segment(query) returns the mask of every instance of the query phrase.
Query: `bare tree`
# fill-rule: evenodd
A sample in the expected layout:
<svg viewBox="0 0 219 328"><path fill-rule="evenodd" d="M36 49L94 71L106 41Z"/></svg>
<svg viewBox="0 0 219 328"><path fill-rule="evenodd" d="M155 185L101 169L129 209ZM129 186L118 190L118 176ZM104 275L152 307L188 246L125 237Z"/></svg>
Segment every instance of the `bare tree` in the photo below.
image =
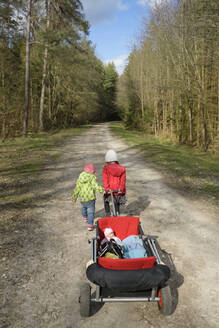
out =
<svg viewBox="0 0 219 328"><path fill-rule="evenodd" d="M43 72L42 81L41 94L40 103L39 122L39 126L42 131L44 128L44 122L43 118L44 114L44 106L45 90L45 86L47 71L48 52L48 41L47 41L45 46L44 55ZM45 0L46 14L46 30L48 31L50 23L50 0Z"/></svg>
<svg viewBox="0 0 219 328"><path fill-rule="evenodd" d="M26 50L25 69L25 108L24 115L23 130L23 134L25 137L27 136L28 128L29 105L30 101L30 32L31 20L31 16L32 0L28 0L27 5L27 14L26 33Z"/></svg>

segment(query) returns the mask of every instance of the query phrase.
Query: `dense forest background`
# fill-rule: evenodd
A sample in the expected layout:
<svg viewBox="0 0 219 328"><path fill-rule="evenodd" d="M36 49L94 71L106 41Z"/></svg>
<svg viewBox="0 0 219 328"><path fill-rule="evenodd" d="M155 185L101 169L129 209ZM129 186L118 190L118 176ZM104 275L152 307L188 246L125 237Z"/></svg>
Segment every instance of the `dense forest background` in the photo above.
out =
<svg viewBox="0 0 219 328"><path fill-rule="evenodd" d="M22 134L26 137L29 132L74 126L86 123L116 119L115 106L115 86L118 75L113 64L104 65L95 55L95 50L88 38L89 25L85 19L80 1L76 0L41 0L37 1L31 0L22 1L16 0L0 0L0 65L1 69L0 78L0 131L2 139Z"/></svg>
<svg viewBox="0 0 219 328"><path fill-rule="evenodd" d="M69 127L92 122L102 122L121 118L127 127L176 142L187 144L206 150L215 148L219 130L219 0L167 0L152 10L150 19L142 23L142 30L131 51L123 74L119 77L113 64L104 65L95 55L95 48L89 40L89 24L84 17L81 2L77 0L0 0L0 130L1 140L38 131Z"/></svg>
<svg viewBox="0 0 219 328"><path fill-rule="evenodd" d="M121 115L126 125L136 129L145 130L149 133L176 142L193 145L204 150L214 149L219 131L219 0L172 0L163 2L153 10L150 21L144 22L141 34L135 44L131 53L124 73L119 80L117 103L121 111Z"/></svg>

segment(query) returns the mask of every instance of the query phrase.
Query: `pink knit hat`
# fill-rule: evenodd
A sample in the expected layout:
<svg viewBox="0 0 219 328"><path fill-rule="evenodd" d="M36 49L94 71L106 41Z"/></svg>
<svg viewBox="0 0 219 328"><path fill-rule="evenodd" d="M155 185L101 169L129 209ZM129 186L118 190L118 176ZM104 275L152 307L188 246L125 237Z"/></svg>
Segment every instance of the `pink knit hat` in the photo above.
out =
<svg viewBox="0 0 219 328"><path fill-rule="evenodd" d="M95 173L96 172L93 164L86 164L84 167L84 171L90 173Z"/></svg>

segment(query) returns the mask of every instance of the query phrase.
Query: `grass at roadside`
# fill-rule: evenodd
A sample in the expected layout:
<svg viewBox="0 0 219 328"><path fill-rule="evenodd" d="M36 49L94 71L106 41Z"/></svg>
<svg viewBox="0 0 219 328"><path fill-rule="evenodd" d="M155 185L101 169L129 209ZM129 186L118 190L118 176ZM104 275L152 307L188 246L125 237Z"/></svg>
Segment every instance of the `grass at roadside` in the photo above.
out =
<svg viewBox="0 0 219 328"><path fill-rule="evenodd" d="M25 192L25 190L19 190L20 186L32 179L37 179L37 174L40 170L45 162L49 160L56 160L63 155L55 148L63 142L66 137L82 133L90 126L81 126L83 127L61 130L55 133L42 133L34 134L26 138L18 138L1 143L0 144L0 204L15 203L17 204L24 203L31 200L31 193ZM16 193L15 189L19 189Z"/></svg>
<svg viewBox="0 0 219 328"><path fill-rule="evenodd" d="M170 173L176 177L178 182L182 184L184 188L190 189L194 192L201 193L209 196L213 199L217 201L219 200L219 154L215 154L203 152L188 146L185 146L162 141L154 138L150 138L129 130L126 130L121 123L113 123L111 126L112 131L126 141L130 145L140 149L148 161L156 165L159 169L165 169L166 173Z"/></svg>

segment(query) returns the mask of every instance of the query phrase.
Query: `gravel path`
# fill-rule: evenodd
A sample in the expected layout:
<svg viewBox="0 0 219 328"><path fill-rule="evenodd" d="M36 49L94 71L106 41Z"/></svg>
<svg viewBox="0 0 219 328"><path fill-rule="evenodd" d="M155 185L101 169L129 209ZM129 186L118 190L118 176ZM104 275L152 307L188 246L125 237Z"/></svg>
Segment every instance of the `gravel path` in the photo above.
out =
<svg viewBox="0 0 219 328"><path fill-rule="evenodd" d="M34 197L33 203L18 213L14 210L13 214L14 222L22 217L21 223L13 229L13 225L1 235L0 247L11 249L0 261L0 276L1 280L0 291L0 327L27 328L112 328L153 328L186 328L218 328L219 318L218 296L219 292L219 246L218 242L219 230L218 221L214 209L207 204L184 197L166 185L163 175L149 166L135 149L128 146L111 134L107 124L99 124L80 136L73 136L59 150L64 154L58 162L48 164L37 178L37 183L32 186ZM173 315L167 317L161 316L155 303L108 303L101 307L89 318L84 319L80 317L78 299L80 282L85 280L85 266L91 255L88 239L96 234L93 232L88 232L80 214L80 204L72 205L71 196L74 184L85 163L94 163L99 181L101 183L101 171L104 164L104 153L113 147L118 153L121 164L127 167L127 205L122 214L127 215L140 216L143 229L145 233L158 236L161 247L171 253L177 270L185 280L178 289L178 305ZM97 194L96 217L104 216L102 197Z"/></svg>

